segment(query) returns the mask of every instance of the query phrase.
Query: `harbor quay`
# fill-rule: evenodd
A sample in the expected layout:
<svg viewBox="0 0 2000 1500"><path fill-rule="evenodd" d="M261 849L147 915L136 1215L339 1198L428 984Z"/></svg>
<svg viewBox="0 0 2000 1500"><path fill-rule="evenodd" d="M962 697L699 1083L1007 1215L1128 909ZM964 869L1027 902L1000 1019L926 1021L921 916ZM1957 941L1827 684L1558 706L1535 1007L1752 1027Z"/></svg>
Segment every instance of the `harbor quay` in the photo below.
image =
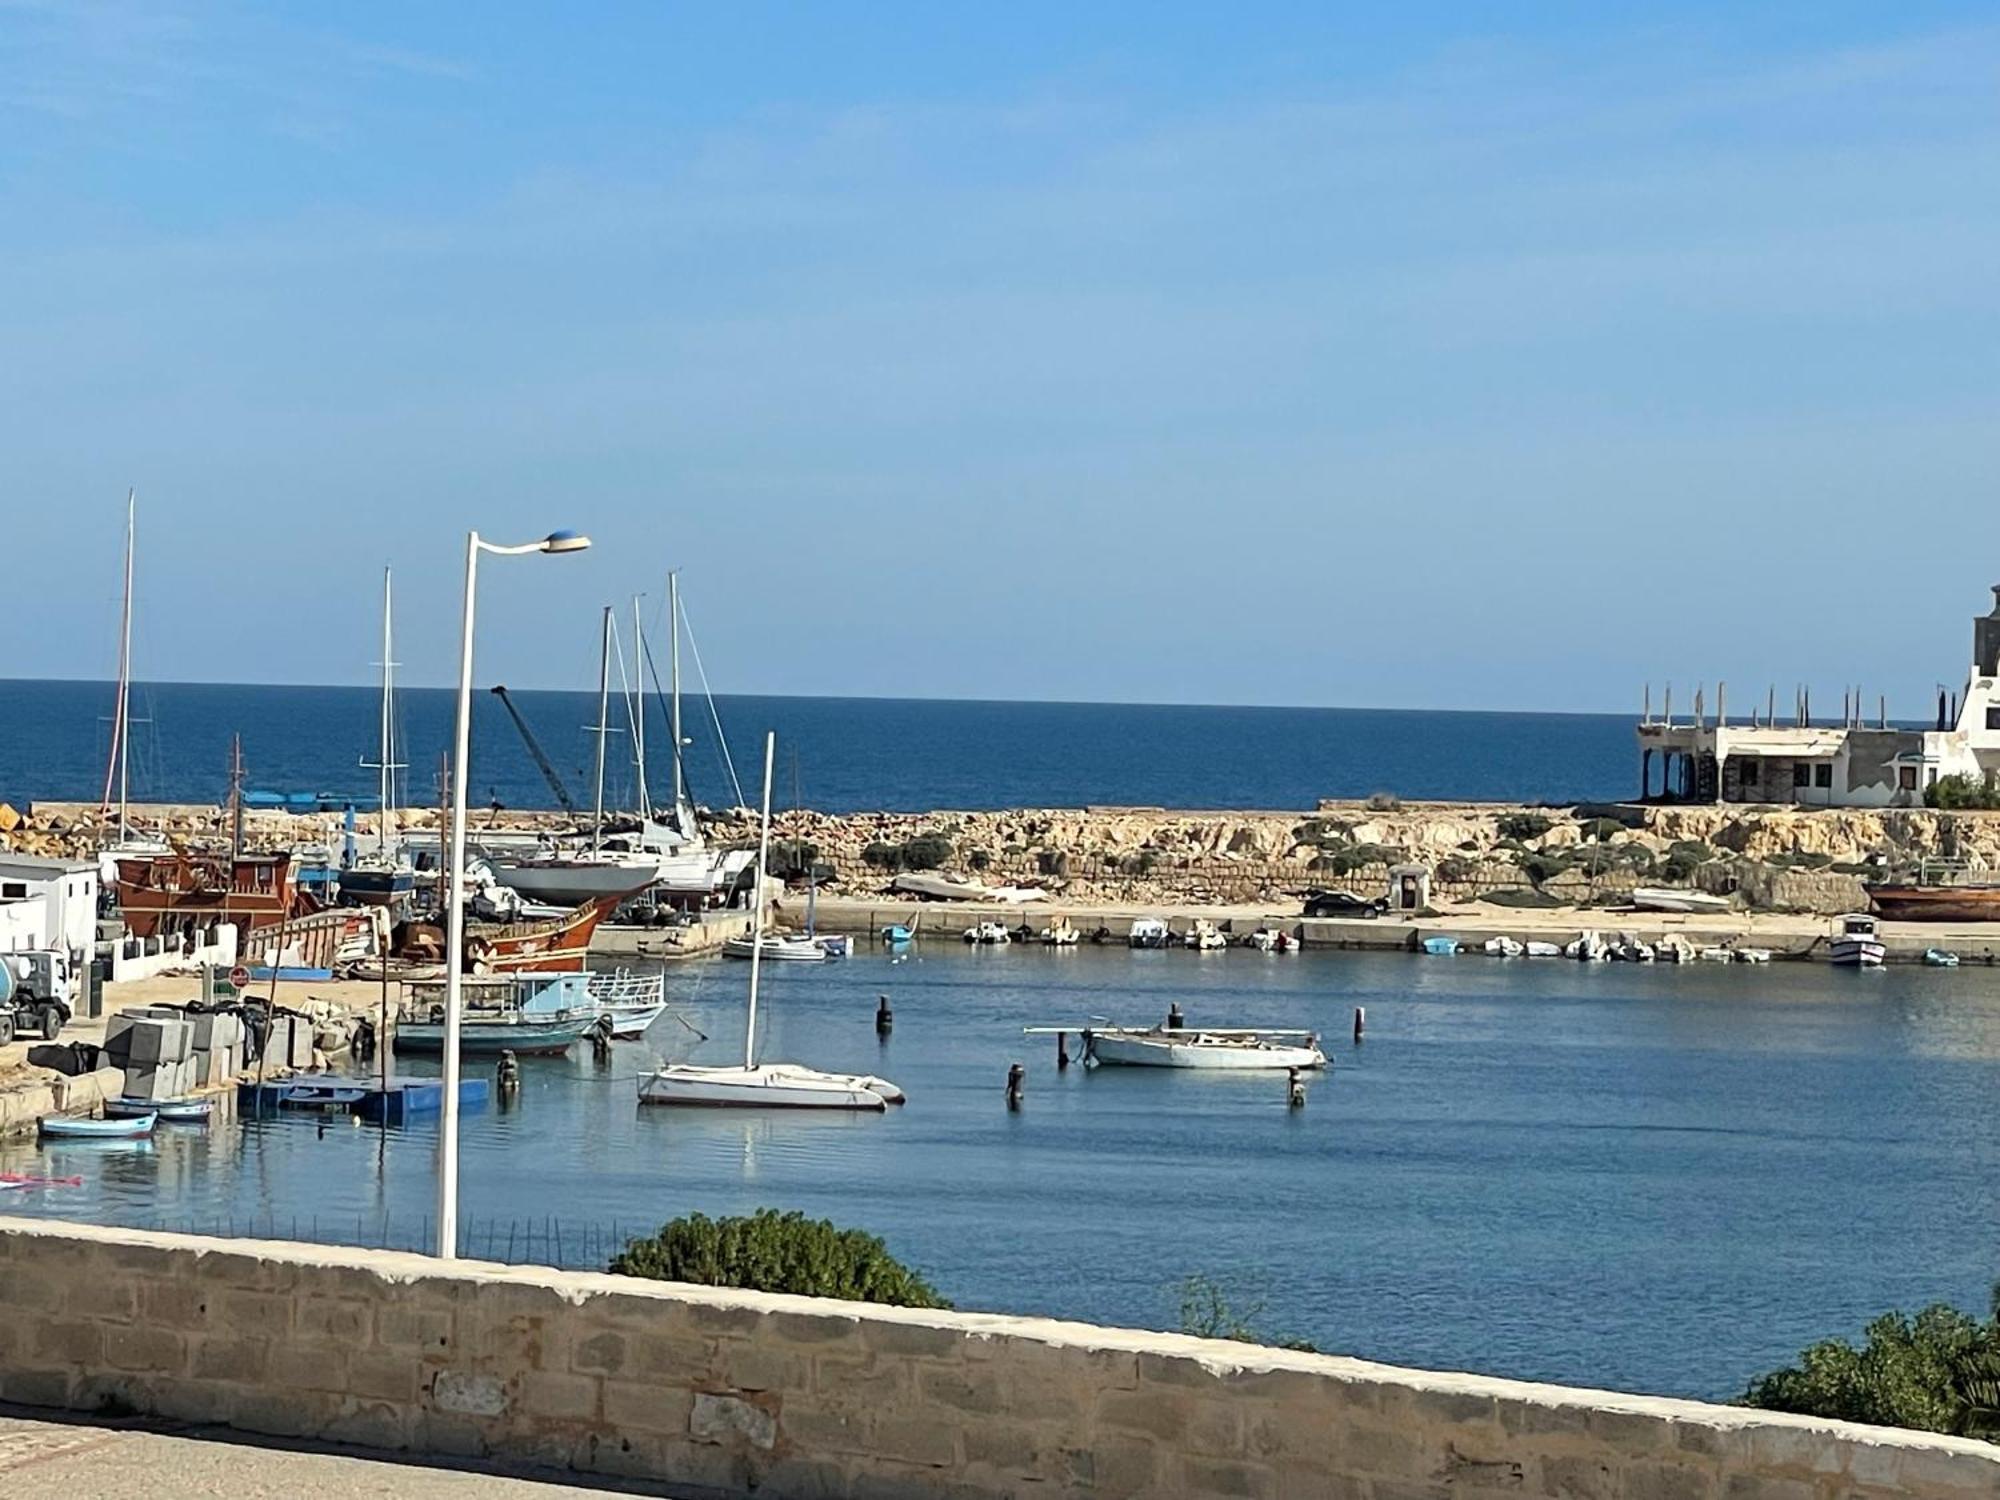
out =
<svg viewBox="0 0 2000 1500"><path fill-rule="evenodd" d="M1036 1319L898 1308L371 1251L142 1232L0 1218L0 1399L24 1408L133 1416L269 1438L658 1484L666 1494L715 1497L983 1500L1027 1494L1216 1497L1614 1496L1635 1500L1982 1500L2000 1489L2000 1448L1974 1441L1711 1405L1390 1366L1215 1340Z"/></svg>

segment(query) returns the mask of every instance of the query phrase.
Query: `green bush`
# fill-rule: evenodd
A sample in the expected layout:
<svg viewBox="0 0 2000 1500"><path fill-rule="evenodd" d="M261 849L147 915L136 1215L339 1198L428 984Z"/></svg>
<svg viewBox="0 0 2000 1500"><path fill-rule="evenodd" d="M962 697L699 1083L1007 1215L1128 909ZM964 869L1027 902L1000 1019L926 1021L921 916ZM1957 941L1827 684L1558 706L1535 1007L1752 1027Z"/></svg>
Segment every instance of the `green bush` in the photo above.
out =
<svg viewBox="0 0 2000 1500"><path fill-rule="evenodd" d="M1695 870L1716 858L1715 851L1703 842L1692 840L1680 840L1672 843L1659 871L1670 882L1683 883L1690 879Z"/></svg>
<svg viewBox="0 0 2000 1500"><path fill-rule="evenodd" d="M908 870L926 870L941 867L952 857L954 850L951 840L939 834L922 834L908 840L900 847L899 854L902 867Z"/></svg>
<svg viewBox="0 0 2000 1500"><path fill-rule="evenodd" d="M983 871L989 868L992 862L992 857L989 851L984 849L976 849L969 854L966 861L969 868L974 871Z"/></svg>
<svg viewBox="0 0 2000 1500"><path fill-rule="evenodd" d="M818 858L819 852L815 844L801 840L775 840L770 847L767 868L772 876L785 880L804 879Z"/></svg>
<svg viewBox="0 0 2000 1500"><path fill-rule="evenodd" d="M1066 877L1069 872L1069 858L1066 852L1042 850L1037 852L1037 866L1040 873L1045 876L1056 877Z"/></svg>
<svg viewBox="0 0 2000 1500"><path fill-rule="evenodd" d="M1611 841L1615 836L1625 831L1623 824L1611 818L1599 817L1588 820L1580 825L1580 832L1584 839L1602 843Z"/></svg>
<svg viewBox="0 0 2000 1500"><path fill-rule="evenodd" d="M1925 805L1932 808L1950 810L1991 810L2000 807L2000 788L1981 777L1968 774L1954 774L1941 777L1925 791Z"/></svg>
<svg viewBox="0 0 2000 1500"><path fill-rule="evenodd" d="M1262 1299L1247 1305L1234 1303L1221 1284L1210 1277L1197 1275L1185 1278L1180 1287L1180 1332L1195 1337L1220 1339L1314 1353L1321 1352L1309 1341L1276 1337L1260 1332L1256 1325L1266 1306Z"/></svg>
<svg viewBox="0 0 2000 1500"><path fill-rule="evenodd" d="M1989 1439L2000 1437L2000 1286L1995 1287L1992 1313L1984 1323L1946 1304L1931 1304L1912 1317L1895 1311L1868 1324L1860 1348L1838 1338L1805 1348L1797 1364L1756 1378L1744 1393L1743 1403L1764 1409Z"/></svg>
<svg viewBox="0 0 2000 1500"><path fill-rule="evenodd" d="M1462 884L1472 880L1477 876L1478 864L1474 860L1457 856L1447 856L1436 864L1434 875L1439 882Z"/></svg>
<svg viewBox="0 0 2000 1500"><path fill-rule="evenodd" d="M1533 885L1538 887L1555 876L1564 873L1572 867L1572 859L1563 851L1532 851L1523 855L1518 862L1520 868Z"/></svg>
<svg viewBox="0 0 2000 1500"><path fill-rule="evenodd" d="M1553 825L1551 819L1539 813L1525 812L1501 815L1496 821L1496 831L1502 840L1526 841L1537 838L1548 832Z"/></svg>
<svg viewBox="0 0 2000 1500"><path fill-rule="evenodd" d="M1371 794L1364 803L1366 809L1373 812L1392 812L1399 811L1402 805L1399 798L1387 791L1378 791Z"/></svg>
<svg viewBox="0 0 2000 1500"><path fill-rule="evenodd" d="M670 1221L655 1236L634 1241L610 1261L609 1272L637 1277L922 1308L947 1308L951 1306L919 1275L892 1258L880 1238L855 1230L842 1230L825 1220L807 1220L801 1213L762 1209L751 1215L712 1220L699 1213Z"/></svg>
<svg viewBox="0 0 2000 1500"><path fill-rule="evenodd" d="M862 851L862 858L865 864L877 869L895 869L898 864L898 847L879 840L870 842Z"/></svg>

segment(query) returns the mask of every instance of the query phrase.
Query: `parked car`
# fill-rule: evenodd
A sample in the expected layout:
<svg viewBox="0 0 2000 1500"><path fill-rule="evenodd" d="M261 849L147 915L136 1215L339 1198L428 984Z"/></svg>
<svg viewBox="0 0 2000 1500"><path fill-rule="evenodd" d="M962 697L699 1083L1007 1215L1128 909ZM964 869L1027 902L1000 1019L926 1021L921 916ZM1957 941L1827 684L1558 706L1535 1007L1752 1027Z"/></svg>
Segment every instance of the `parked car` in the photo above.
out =
<svg viewBox="0 0 2000 1500"><path fill-rule="evenodd" d="M1387 897L1364 898L1344 890L1315 889L1307 893L1304 902L1303 915L1308 918L1321 917L1347 917L1372 920L1388 910Z"/></svg>

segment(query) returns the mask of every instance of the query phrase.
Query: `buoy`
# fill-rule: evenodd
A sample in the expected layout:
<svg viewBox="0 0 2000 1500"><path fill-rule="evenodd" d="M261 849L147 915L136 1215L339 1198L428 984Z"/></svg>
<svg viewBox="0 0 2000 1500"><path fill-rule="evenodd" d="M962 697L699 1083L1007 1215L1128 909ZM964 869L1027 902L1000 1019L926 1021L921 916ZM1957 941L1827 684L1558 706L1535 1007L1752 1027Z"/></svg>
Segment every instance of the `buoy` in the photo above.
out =
<svg viewBox="0 0 2000 1500"><path fill-rule="evenodd" d="M1170 1003L1170 1007L1166 1022L1166 1029L1175 1030L1183 1029L1184 1018L1178 1003Z"/></svg>
<svg viewBox="0 0 2000 1500"><path fill-rule="evenodd" d="M496 1067L496 1088L501 1098L510 1098L518 1092L520 1087L520 1067L512 1050L503 1050Z"/></svg>
<svg viewBox="0 0 2000 1500"><path fill-rule="evenodd" d="M878 1006L875 1016L875 1029L878 1035L886 1036L892 1031L894 1022L893 1013L887 995L880 995L878 999Z"/></svg>
<svg viewBox="0 0 2000 1500"><path fill-rule="evenodd" d="M1066 1070L1070 1063L1066 1040L1066 1033L1057 1032L1057 1066L1059 1070Z"/></svg>
<svg viewBox="0 0 2000 1500"><path fill-rule="evenodd" d="M1293 1109L1303 1108L1306 1101L1306 1093L1299 1069L1295 1067L1288 1069L1288 1087L1289 1107Z"/></svg>
<svg viewBox="0 0 2000 1500"><path fill-rule="evenodd" d="M1007 1106L1010 1111L1019 1110L1024 1092L1025 1078L1025 1069L1022 1064L1016 1063L1011 1065L1007 1076L1006 1093Z"/></svg>
<svg viewBox="0 0 2000 1500"><path fill-rule="evenodd" d="M1354 1011L1353 1022L1353 1041L1357 1044L1362 1043L1365 1027L1365 1007L1357 1006Z"/></svg>

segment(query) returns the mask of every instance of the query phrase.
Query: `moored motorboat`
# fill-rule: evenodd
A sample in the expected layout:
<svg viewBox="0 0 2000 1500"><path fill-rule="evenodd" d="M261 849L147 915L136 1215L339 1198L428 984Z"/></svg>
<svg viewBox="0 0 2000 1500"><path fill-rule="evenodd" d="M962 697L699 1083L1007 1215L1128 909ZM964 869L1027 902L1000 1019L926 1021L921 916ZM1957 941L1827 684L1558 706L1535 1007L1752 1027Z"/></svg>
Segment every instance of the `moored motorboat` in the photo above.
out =
<svg viewBox="0 0 2000 1500"><path fill-rule="evenodd" d="M1162 949L1168 946L1172 938L1171 930L1167 922L1158 918L1138 918L1132 923L1128 936L1128 946L1137 949Z"/></svg>
<svg viewBox="0 0 2000 1500"><path fill-rule="evenodd" d="M996 920L984 920L964 930L964 942L980 945L1004 945L1012 942L1012 934L1005 924Z"/></svg>
<svg viewBox="0 0 2000 1500"><path fill-rule="evenodd" d="M1855 913L1842 916L1840 930L1829 944L1829 960L1836 967L1873 968L1882 966L1887 950L1880 938L1878 921L1871 915Z"/></svg>
<svg viewBox="0 0 2000 1500"><path fill-rule="evenodd" d="M1043 945L1057 947L1069 947L1077 945L1080 940L1080 933L1066 917L1058 917L1039 931L1038 938Z"/></svg>
<svg viewBox="0 0 2000 1500"><path fill-rule="evenodd" d="M1670 933L1661 938L1655 946L1658 961L1666 963L1682 963L1694 961L1695 949L1689 940L1677 933Z"/></svg>
<svg viewBox="0 0 2000 1500"><path fill-rule="evenodd" d="M43 1138L85 1140L126 1140L144 1137L152 1133L158 1118L157 1112L149 1110L135 1115L97 1119L56 1115L44 1116L38 1122L39 1132Z"/></svg>
<svg viewBox="0 0 2000 1500"><path fill-rule="evenodd" d="M1533 959L1558 958L1562 956L1562 947L1550 941L1530 939L1524 944L1525 957Z"/></svg>
<svg viewBox="0 0 2000 1500"><path fill-rule="evenodd" d="M494 1055L507 1050L519 1055L559 1055L595 1029L610 1034L614 1022L589 991L594 976L581 972L465 977L460 992L459 1055ZM396 1051L422 1054L443 1053L446 1028L446 985L412 985L407 1016L396 1023L393 1042Z"/></svg>
<svg viewBox="0 0 2000 1500"><path fill-rule="evenodd" d="M1750 964L1768 964L1772 956L1771 950L1753 947L1738 947L1734 950L1735 961Z"/></svg>
<svg viewBox="0 0 2000 1500"><path fill-rule="evenodd" d="M1502 958L1514 958L1522 956L1525 951L1525 944L1510 936L1501 934L1487 940L1483 946L1483 950L1487 955Z"/></svg>
<svg viewBox="0 0 2000 1500"><path fill-rule="evenodd" d="M1454 937L1440 935L1424 938L1421 945L1423 953L1434 956L1454 956L1460 951L1459 940Z"/></svg>
<svg viewBox="0 0 2000 1500"><path fill-rule="evenodd" d="M1588 962L1603 961L1609 957L1609 949L1598 932L1592 929L1586 929L1575 939L1563 946L1563 957Z"/></svg>
<svg viewBox="0 0 2000 1500"><path fill-rule="evenodd" d="M366 1097L368 1090L363 1086L301 1080L285 1083L278 1092L276 1102L280 1109L340 1111L350 1109Z"/></svg>
<svg viewBox="0 0 2000 1500"><path fill-rule="evenodd" d="M1954 968L1959 966L1960 960L1958 953L1936 947L1926 948L1922 956L1922 961L1927 967Z"/></svg>
<svg viewBox="0 0 2000 1500"><path fill-rule="evenodd" d="M1309 1031L1278 1028L1236 1028L1192 1029L1171 1025L1137 1028L1095 1024L1066 1028L1045 1026L1024 1028L1026 1034L1076 1033L1083 1044L1085 1064L1226 1071L1313 1069L1327 1067L1327 1060L1317 1045L1317 1035Z"/></svg>
<svg viewBox="0 0 2000 1500"><path fill-rule="evenodd" d="M620 970L612 973L591 973L584 993L610 1023L611 1036L620 1039L634 1039L644 1034L666 1007L664 992L665 974L659 971L647 973Z"/></svg>
<svg viewBox="0 0 2000 1500"><path fill-rule="evenodd" d="M106 1119L134 1119L153 1113L161 1123L205 1123L213 1110L211 1100L194 1098L162 1101L155 1101L121 1097L104 1100L103 1113Z"/></svg>
<svg viewBox="0 0 2000 1500"><path fill-rule="evenodd" d="M783 962L824 962L831 956L820 939L806 934L766 934L759 940L746 935L727 938L722 946L725 957L748 960L757 952L760 940L762 956L766 961Z"/></svg>
<svg viewBox="0 0 2000 1500"><path fill-rule="evenodd" d="M1211 920L1197 917L1181 939L1185 947L1198 951L1220 951L1228 946L1227 939Z"/></svg>

